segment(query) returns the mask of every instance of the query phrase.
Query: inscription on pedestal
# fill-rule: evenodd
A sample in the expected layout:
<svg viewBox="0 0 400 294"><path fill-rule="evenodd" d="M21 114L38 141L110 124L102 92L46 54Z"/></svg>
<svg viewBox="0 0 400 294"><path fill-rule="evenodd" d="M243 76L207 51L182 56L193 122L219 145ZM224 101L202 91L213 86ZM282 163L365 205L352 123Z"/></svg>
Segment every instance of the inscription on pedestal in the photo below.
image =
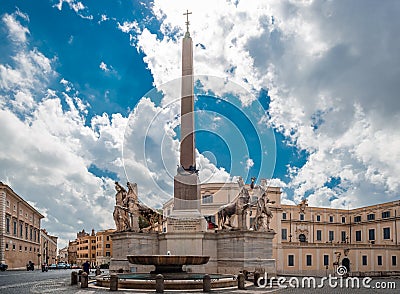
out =
<svg viewBox="0 0 400 294"><path fill-rule="evenodd" d="M168 228L168 232L188 232L201 231L202 229L201 219L179 219L169 218L167 221Z"/></svg>

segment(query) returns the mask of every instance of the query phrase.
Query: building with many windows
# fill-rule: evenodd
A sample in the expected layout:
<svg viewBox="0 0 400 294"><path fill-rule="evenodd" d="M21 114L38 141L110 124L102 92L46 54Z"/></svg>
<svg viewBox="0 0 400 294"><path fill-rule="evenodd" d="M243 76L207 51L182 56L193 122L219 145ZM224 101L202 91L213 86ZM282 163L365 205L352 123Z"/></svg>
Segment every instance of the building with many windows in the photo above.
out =
<svg viewBox="0 0 400 294"><path fill-rule="evenodd" d="M64 247L64 248L59 249L58 254L57 261L60 262L68 263L68 247Z"/></svg>
<svg viewBox="0 0 400 294"><path fill-rule="evenodd" d="M109 265L112 257L112 241L111 236L115 231L115 229L110 229L106 230L96 232L92 229L91 235L83 230L77 233L77 239L69 242L67 252L68 250L68 262L71 264L75 264L81 266L84 262L88 261L91 265L93 267L104 265Z"/></svg>
<svg viewBox="0 0 400 294"><path fill-rule="evenodd" d="M76 238L77 244L76 243L77 248L77 252L76 254L77 258L76 263L79 267L80 266L87 261L90 263L91 267L94 267L96 264L96 235L94 230L93 228L91 234L87 233L84 229L82 231L77 233L77 240Z"/></svg>
<svg viewBox="0 0 400 294"><path fill-rule="evenodd" d="M57 262L57 245L58 237L50 235L48 233L45 229L41 229L40 232L40 236L41 252L40 256L41 264L45 263L49 265L52 264L56 264Z"/></svg>
<svg viewBox="0 0 400 294"><path fill-rule="evenodd" d="M102 231L98 231L96 235L96 266L107 265L109 265L111 260L112 252L112 245L111 234L115 232L115 229L110 229Z"/></svg>
<svg viewBox="0 0 400 294"><path fill-rule="evenodd" d="M72 265L77 265L77 240L73 240L75 241L69 241L67 248L68 256L68 263Z"/></svg>
<svg viewBox="0 0 400 294"><path fill-rule="evenodd" d="M318 275L322 276L334 272L339 265L346 266L350 272L360 272L374 274L387 274L391 272L400 271L400 224L399 220L400 210L400 200L353 209L342 209L311 207L304 201L297 205L291 205L281 204L281 192L279 187L268 187L267 192L268 198L272 201L270 205L273 215L270 226L276 233L273 242L273 257L276 261L277 274L283 274ZM201 185L201 211L209 223L208 229L215 230L214 224L218 224L217 212L221 206L235 200L239 193L239 186L235 183L208 183ZM173 210L173 198L163 205L163 213L166 218ZM254 206L252 213L247 213L247 223L250 229L256 212ZM252 203L257 200L248 184ZM163 227L164 233L167 227Z"/></svg>
<svg viewBox="0 0 400 294"><path fill-rule="evenodd" d="M7 185L0 182L0 262L8 264L9 269L22 268L30 261L36 264L40 263L40 223L43 215L34 208L18 195Z"/></svg>

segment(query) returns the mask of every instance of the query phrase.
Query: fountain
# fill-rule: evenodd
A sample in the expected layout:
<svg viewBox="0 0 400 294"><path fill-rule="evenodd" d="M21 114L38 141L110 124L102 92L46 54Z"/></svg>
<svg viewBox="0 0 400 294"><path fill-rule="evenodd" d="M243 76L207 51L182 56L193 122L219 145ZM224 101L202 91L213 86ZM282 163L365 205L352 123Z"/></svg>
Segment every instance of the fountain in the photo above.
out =
<svg viewBox="0 0 400 294"><path fill-rule="evenodd" d="M154 265L156 269L150 273L153 274L179 273L185 273L185 270L183 270L182 266L187 265L199 265L206 264L209 260L209 256L180 255L179 255L128 255L127 258L129 262L133 264L148 265Z"/></svg>
<svg viewBox="0 0 400 294"><path fill-rule="evenodd" d="M130 263L138 265L151 265L155 266L155 270L148 273L118 273L119 288L130 289L154 289L157 276L161 273L164 280L164 288L170 290L178 290L201 289L203 286L203 280L206 274L202 273L196 273L186 272L183 266L192 265L202 265L207 263L210 257L209 256L189 255L128 255L127 258ZM236 276L224 274L210 274L211 288L222 288L233 287L237 285ZM110 287L110 276L98 276L96 279L96 285L102 287Z"/></svg>

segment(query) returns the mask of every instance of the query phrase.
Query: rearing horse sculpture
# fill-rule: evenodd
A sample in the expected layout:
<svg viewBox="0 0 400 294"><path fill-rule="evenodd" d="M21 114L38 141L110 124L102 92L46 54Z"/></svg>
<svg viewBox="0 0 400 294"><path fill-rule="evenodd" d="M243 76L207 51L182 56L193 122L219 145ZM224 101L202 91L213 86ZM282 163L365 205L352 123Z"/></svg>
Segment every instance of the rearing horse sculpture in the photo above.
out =
<svg viewBox="0 0 400 294"><path fill-rule="evenodd" d="M237 198L234 202L221 206L218 211L218 228L223 229L225 228L225 223L228 218L228 226L232 228L232 219L234 215L242 215L249 206L250 195L244 184L243 179L239 176L238 184L241 189Z"/></svg>

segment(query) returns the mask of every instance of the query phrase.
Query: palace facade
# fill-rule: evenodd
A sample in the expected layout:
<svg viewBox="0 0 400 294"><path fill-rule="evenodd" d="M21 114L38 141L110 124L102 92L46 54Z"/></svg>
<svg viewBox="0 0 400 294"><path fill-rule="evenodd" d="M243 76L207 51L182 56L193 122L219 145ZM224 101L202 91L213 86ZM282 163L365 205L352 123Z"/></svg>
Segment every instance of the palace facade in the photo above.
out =
<svg viewBox="0 0 400 294"><path fill-rule="evenodd" d="M9 269L20 268L24 268L30 260L36 265L40 264L41 258L41 220L44 216L18 195L7 185L0 182L0 262L7 264Z"/></svg>
<svg viewBox="0 0 400 294"><path fill-rule="evenodd" d="M276 234L273 240L273 257L276 261L277 273L291 275L311 275L324 276L328 274L334 274L339 265L346 266L352 274L384 275L400 271L400 226L400 200L348 210L331 208L311 207L304 201L297 205L291 205L281 204L281 192L279 187L268 187L267 191L268 197L274 203L270 205L273 215L270 226ZM235 183L209 183L201 185L201 212L209 222L208 230L215 230L218 223L217 211L221 206L234 201L239 192L239 186ZM173 210L173 198L163 205L163 213L166 218ZM247 212L247 223L250 230L255 214L255 207L251 214ZM250 192L252 203L258 199L253 195L249 185L246 185ZM162 230L166 231L166 225Z"/></svg>

